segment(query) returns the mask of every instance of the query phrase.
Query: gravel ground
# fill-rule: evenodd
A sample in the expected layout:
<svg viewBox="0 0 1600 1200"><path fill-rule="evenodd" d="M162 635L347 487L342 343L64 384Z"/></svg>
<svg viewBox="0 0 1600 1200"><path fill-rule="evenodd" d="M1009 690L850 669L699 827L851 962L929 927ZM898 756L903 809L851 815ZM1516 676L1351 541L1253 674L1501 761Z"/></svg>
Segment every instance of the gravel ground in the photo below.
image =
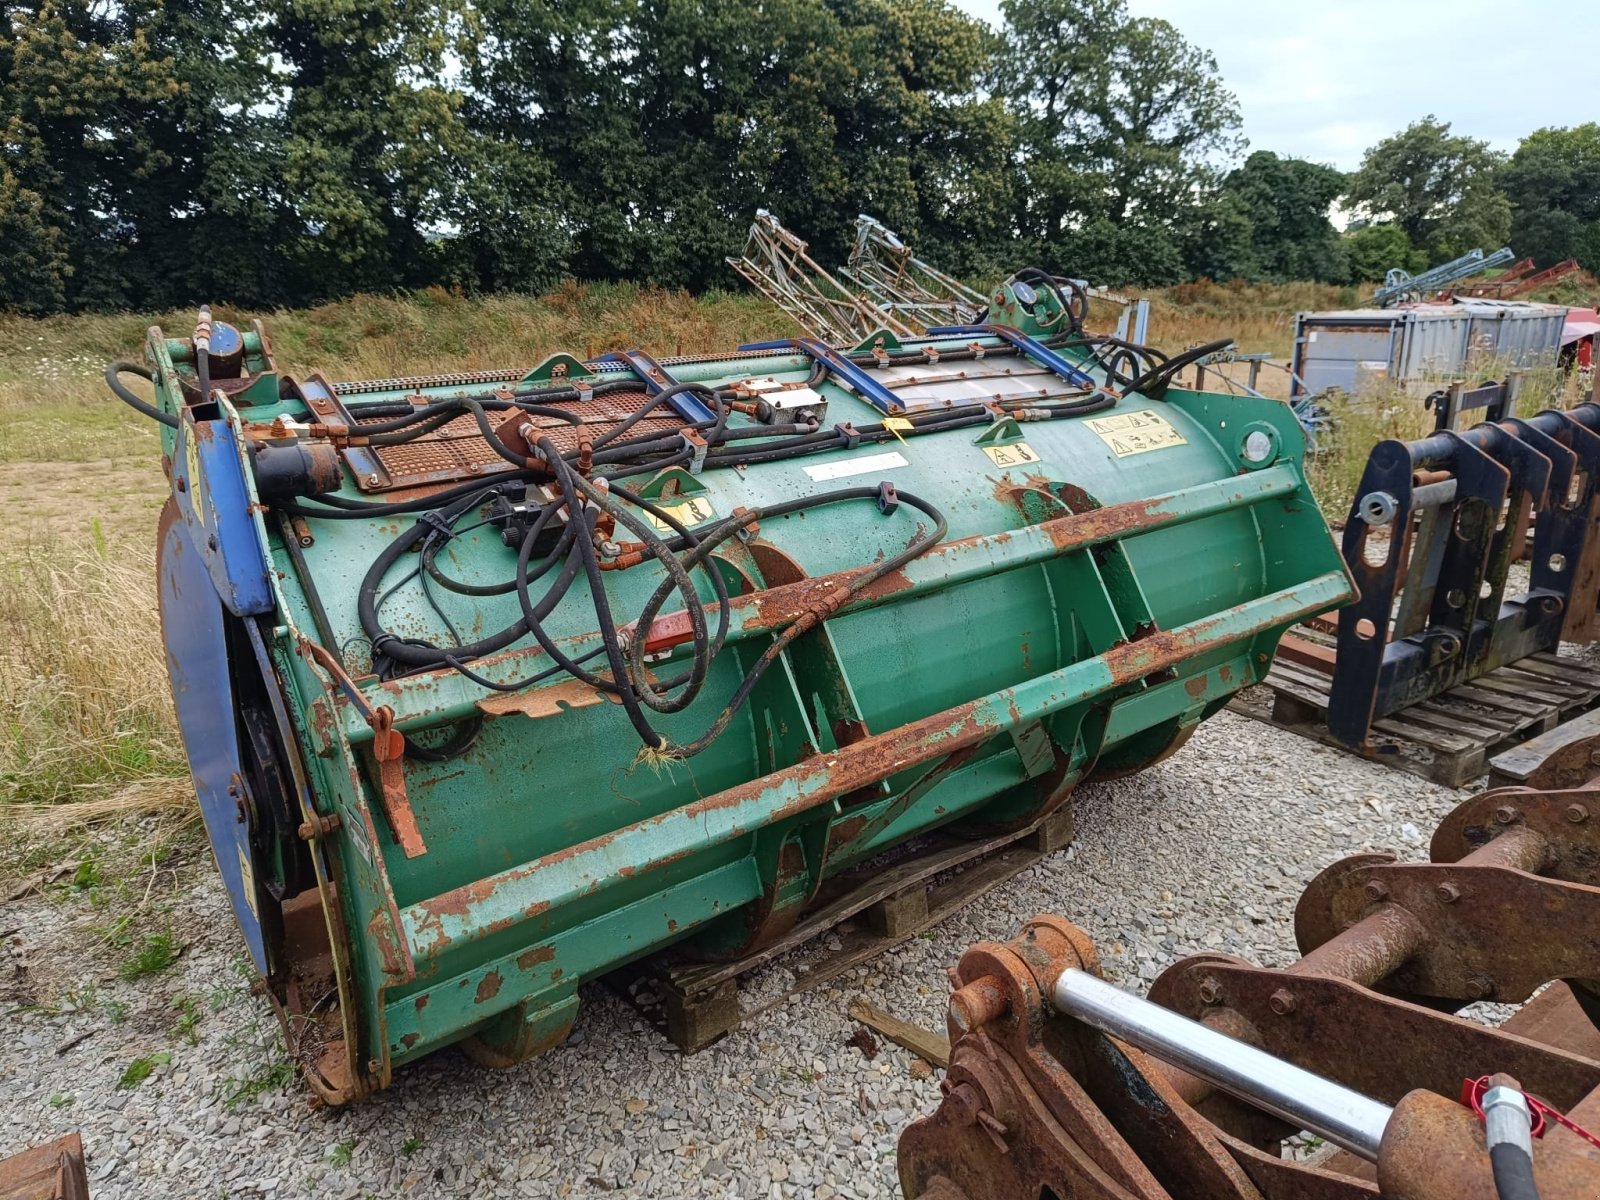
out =
<svg viewBox="0 0 1600 1200"><path fill-rule="evenodd" d="M7 961L0 960L0 1002L8 1034L0 1045L0 1153L81 1129L96 1200L140 1196L570 1196L615 1191L634 1196L866 1197L899 1195L893 1159L899 1129L937 1102L937 1073L889 1043L870 1062L851 1044L847 1004L856 994L928 1028L941 1028L946 969L973 940L1007 938L1035 912L1063 913L1094 935L1109 975L1140 989L1183 954L1212 949L1275 965L1293 960L1292 909L1304 884L1322 867L1351 852L1384 848L1421 858L1434 823L1464 796L1224 712L1172 759L1140 776L1079 791L1077 841L933 930L839 981L788 1001L702 1053L684 1058L603 987L591 986L569 1047L507 1072L488 1072L449 1050L400 1073L393 1088L353 1110L312 1110L298 1084L286 1080L270 1010L245 990L242 953L221 889L198 851L146 867L135 885L102 889L97 908L84 888L60 884L0 907ZM107 939L119 912L142 905L165 878L171 928L186 948L171 969L127 983ZM118 1087L132 1061L163 1055L140 1085ZM787 968L779 961L747 981L754 990L772 989Z"/></svg>

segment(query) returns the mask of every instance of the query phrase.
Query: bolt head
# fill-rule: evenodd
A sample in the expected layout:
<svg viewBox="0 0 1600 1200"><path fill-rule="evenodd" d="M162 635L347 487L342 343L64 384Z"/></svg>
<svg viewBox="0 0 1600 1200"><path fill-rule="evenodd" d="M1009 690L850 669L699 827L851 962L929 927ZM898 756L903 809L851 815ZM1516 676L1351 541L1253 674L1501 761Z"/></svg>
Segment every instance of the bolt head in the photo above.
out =
<svg viewBox="0 0 1600 1200"><path fill-rule="evenodd" d="M1478 1000L1486 999L1492 996L1494 992L1494 981L1486 975L1477 975L1467 981L1466 989L1471 999Z"/></svg>
<svg viewBox="0 0 1600 1200"><path fill-rule="evenodd" d="M1389 896L1389 889L1382 881L1374 879L1369 881L1365 886L1365 893L1369 900L1376 902L1384 901Z"/></svg>
<svg viewBox="0 0 1600 1200"><path fill-rule="evenodd" d="M1292 1014L1297 1006L1297 1001L1293 994L1286 989L1277 989L1269 998L1269 1007L1276 1015L1283 1016Z"/></svg>
<svg viewBox="0 0 1600 1200"><path fill-rule="evenodd" d="M1517 810L1510 806L1501 806L1495 810L1494 817L1495 822L1499 824L1511 824L1516 820L1519 814Z"/></svg>
<svg viewBox="0 0 1600 1200"><path fill-rule="evenodd" d="M1439 902L1443 904L1451 904L1459 900L1461 895L1459 887L1453 883L1447 882L1440 884L1436 889L1435 893Z"/></svg>
<svg viewBox="0 0 1600 1200"><path fill-rule="evenodd" d="M1222 993L1220 986L1214 978L1207 978L1201 982L1198 991L1199 998L1204 1004L1214 1005L1220 1002Z"/></svg>
<svg viewBox="0 0 1600 1200"><path fill-rule="evenodd" d="M1590 813L1585 805L1575 803L1568 806L1565 811L1566 819L1570 822L1576 824L1586 821Z"/></svg>

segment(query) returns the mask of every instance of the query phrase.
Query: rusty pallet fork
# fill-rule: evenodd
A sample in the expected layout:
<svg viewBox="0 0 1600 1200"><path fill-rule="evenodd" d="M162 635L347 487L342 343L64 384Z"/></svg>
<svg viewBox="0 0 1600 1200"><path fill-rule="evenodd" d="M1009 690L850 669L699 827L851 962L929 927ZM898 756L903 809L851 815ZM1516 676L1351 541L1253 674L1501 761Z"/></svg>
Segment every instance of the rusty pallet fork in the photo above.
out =
<svg viewBox="0 0 1600 1200"><path fill-rule="evenodd" d="M1322 871L1299 900L1294 925L1304 959L1282 970L1216 954L1191 955L1157 978L1146 1002L1101 982L1094 946L1083 932L1060 918L1038 917L1008 944L979 943L952 970L948 1026L954 1048L939 1110L904 1131L898 1154L907 1200L976 1200L993 1197L1171 1200L1475 1200L1497 1196L1483 1122L1466 1099L1491 1110L1491 1130L1526 1097L1544 1128L1531 1146L1531 1170L1544 1200L1600 1196L1600 1147L1583 1132L1600 1126L1600 735L1553 756L1524 786L1488 791L1460 805L1437 828L1428 863L1399 862L1390 854L1355 854ZM1307 1129L1341 1148L1312 1162L1281 1158L1282 1141ZM1477 1000L1527 1004L1498 1028L1453 1014Z"/></svg>

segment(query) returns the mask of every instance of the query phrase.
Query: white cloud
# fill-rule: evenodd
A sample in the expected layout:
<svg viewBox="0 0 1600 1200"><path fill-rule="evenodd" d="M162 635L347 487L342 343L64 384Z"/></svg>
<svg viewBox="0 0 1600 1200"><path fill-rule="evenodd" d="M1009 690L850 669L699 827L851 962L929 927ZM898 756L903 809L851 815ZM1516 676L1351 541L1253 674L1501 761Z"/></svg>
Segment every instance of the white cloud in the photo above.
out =
<svg viewBox="0 0 1600 1200"><path fill-rule="evenodd" d="M1593 51L1593 22L1565 0L1528 0L1509 6L1495 0L1344 0L1339 5L1269 4L1243 0L1128 0L1134 14L1167 19L1191 41L1213 52L1225 81L1240 99L1244 132L1253 147L1354 169L1370 145L1431 113L1451 124L1454 132L1485 140L1499 150L1513 151L1521 137L1537 128L1600 119L1600 56ZM1000 0L955 0L958 6L998 26Z"/></svg>

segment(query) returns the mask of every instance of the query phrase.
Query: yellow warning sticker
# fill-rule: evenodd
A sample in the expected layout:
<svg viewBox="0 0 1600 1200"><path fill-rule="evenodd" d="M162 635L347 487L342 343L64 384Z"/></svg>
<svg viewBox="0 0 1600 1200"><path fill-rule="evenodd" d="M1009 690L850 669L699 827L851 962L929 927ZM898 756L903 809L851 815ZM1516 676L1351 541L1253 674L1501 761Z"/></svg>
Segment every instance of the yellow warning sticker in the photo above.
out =
<svg viewBox="0 0 1600 1200"><path fill-rule="evenodd" d="M241 887L244 897L252 912L258 916L253 869L242 845L238 850L238 854L241 877Z"/></svg>
<svg viewBox="0 0 1600 1200"><path fill-rule="evenodd" d="M905 440L901 433L913 431L914 427L910 421L904 418L892 417L886 417L881 421L882 426L891 432L903 444Z"/></svg>
<svg viewBox="0 0 1600 1200"><path fill-rule="evenodd" d="M1154 410L1141 410L1099 418L1088 418L1086 424L1119 458L1186 444L1187 440L1162 416Z"/></svg>
<svg viewBox="0 0 1600 1200"><path fill-rule="evenodd" d="M659 505L661 509L685 527L691 527L712 519L716 514L708 498L704 497L693 497L676 503ZM659 531L665 533L675 532L666 521L650 513L649 521Z"/></svg>
<svg viewBox="0 0 1600 1200"><path fill-rule="evenodd" d="M1013 467L1041 462L1040 457L1026 442L1019 441L1004 445L983 445L981 448L994 464L1001 467Z"/></svg>

